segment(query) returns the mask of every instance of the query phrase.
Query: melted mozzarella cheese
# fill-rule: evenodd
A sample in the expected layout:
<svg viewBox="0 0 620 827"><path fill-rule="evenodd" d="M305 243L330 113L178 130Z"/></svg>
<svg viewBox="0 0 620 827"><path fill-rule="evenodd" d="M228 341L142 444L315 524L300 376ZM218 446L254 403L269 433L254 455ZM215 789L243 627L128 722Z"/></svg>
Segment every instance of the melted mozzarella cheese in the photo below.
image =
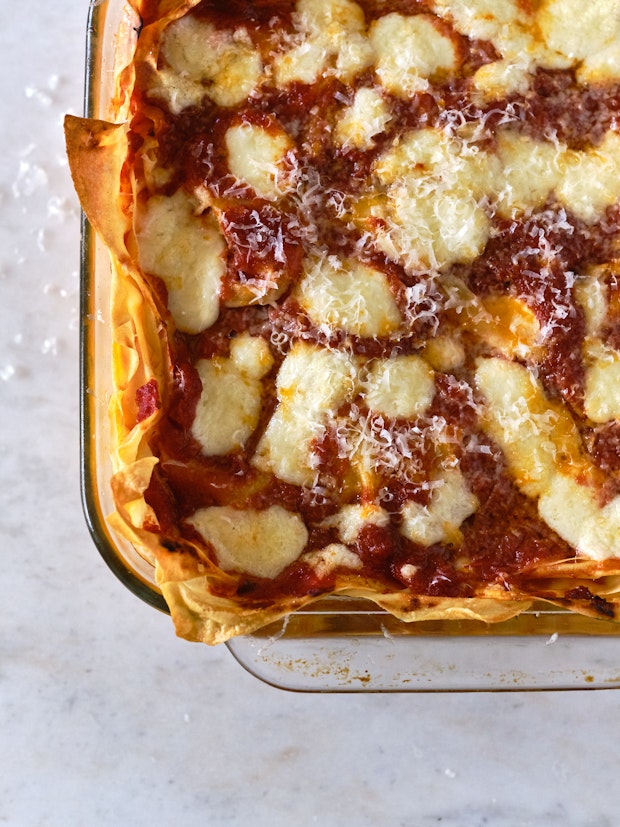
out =
<svg viewBox="0 0 620 827"><path fill-rule="evenodd" d="M218 317L221 280L225 272L224 254L226 247L216 222L211 216L196 215L194 202L179 189L172 197L156 196L150 198L136 220L136 234L140 266L146 272L161 278L167 287L169 309L179 330L189 333L198 333L212 325Z"/></svg>
<svg viewBox="0 0 620 827"><path fill-rule="evenodd" d="M337 543L332 543L322 549L303 554L301 559L312 567L319 577L324 577L330 574L336 569L341 568L353 570L360 569L363 564L359 556L352 551L345 545Z"/></svg>
<svg viewBox="0 0 620 827"><path fill-rule="evenodd" d="M270 370L273 360L268 346L264 339L243 334L232 342L230 358L218 357L198 361L196 365L203 387L192 426L192 434L207 455L224 455L242 447L257 426L261 410L261 378Z"/></svg>
<svg viewBox="0 0 620 827"><path fill-rule="evenodd" d="M536 52L532 17L519 0L433 0L433 7L436 13L450 20L458 31L472 38L490 41L504 58L512 59L517 56L527 56Z"/></svg>
<svg viewBox="0 0 620 827"><path fill-rule="evenodd" d="M370 410L394 418L412 419L425 413L435 394L435 386L433 372L423 358L415 355L401 355L388 358L374 359L368 364L363 382L364 400Z"/></svg>
<svg viewBox="0 0 620 827"><path fill-rule="evenodd" d="M442 372L452 372L463 365L466 357L465 348L457 333L451 335L440 335L428 340L424 346L424 358L433 369Z"/></svg>
<svg viewBox="0 0 620 827"><path fill-rule="evenodd" d="M397 182L390 187L388 204L382 216L386 221L388 229L378 228L376 242L380 250L412 272L418 272L430 269L441 269L457 262L471 262L482 252L490 234L490 222L477 200L467 189L449 189L440 184L436 186L428 179L412 177Z"/></svg>
<svg viewBox="0 0 620 827"><path fill-rule="evenodd" d="M483 95L491 99L501 99L514 92L526 93L532 74L538 65L553 69L570 68L572 59L545 39L541 25L542 13L538 4L526 4L517 0L432 0L435 12L450 20L458 31L470 37L490 41L501 56L500 60L482 66L474 75L474 84ZM580 19L582 14L575 12L574 20ZM575 31L580 31L581 25L574 26ZM564 0L559 0L559 5L564 4Z"/></svg>
<svg viewBox="0 0 620 827"><path fill-rule="evenodd" d="M577 77L581 83L602 81L620 78L620 7L616 0L588 0L587 4L579 0L544 0L537 14L537 22L548 49L558 53L577 65Z"/></svg>
<svg viewBox="0 0 620 827"><path fill-rule="evenodd" d="M296 81L311 84L323 73L334 75L344 82L348 82L360 71L370 65L373 58L372 47L365 35L365 20L362 8L351 0L298 0L296 7L297 27L298 31L297 42L292 48L274 58L273 67L276 85L283 86Z"/></svg>
<svg viewBox="0 0 620 827"><path fill-rule="evenodd" d="M313 39L307 38L299 45L275 59L273 64L277 87L281 88L291 83L296 82L310 84L314 83L323 70L327 59L328 54L321 38Z"/></svg>
<svg viewBox="0 0 620 827"><path fill-rule="evenodd" d="M611 129L600 145L583 151L571 150L557 142L534 140L509 128L499 132L497 153L482 151L460 133L428 128L408 132L376 160L373 172L385 192L372 198L360 199L352 208L357 223L373 232L376 246L388 256L414 272L436 269L442 270L454 263L471 261L481 253L491 233L490 211L496 210L502 217L511 218L542 207L550 197L555 197L565 208L589 223L599 220L605 209L620 200L620 136Z"/></svg>
<svg viewBox="0 0 620 827"><path fill-rule="evenodd" d="M616 419L620 419L620 351L607 347L600 340L591 343L586 350L586 372L584 405L586 414L590 420L596 423L603 423Z"/></svg>
<svg viewBox="0 0 620 827"><path fill-rule="evenodd" d="M590 558L602 560L611 557L617 557L620 544L620 495L601 508L595 491L589 490L567 475L557 474L552 479L550 484L540 497L538 507L540 515L550 527L580 553Z"/></svg>
<svg viewBox="0 0 620 827"><path fill-rule="evenodd" d="M609 131L600 146L584 151L565 150L561 159L561 177L557 185L556 194L565 206L585 221L590 222L596 221L605 209L620 200L620 136L614 131Z"/></svg>
<svg viewBox="0 0 620 827"><path fill-rule="evenodd" d="M521 5L518 0L433 0L432 4L436 13L449 18L453 23L458 31L479 39L488 40L496 44L511 35L515 37L514 28L527 18Z"/></svg>
<svg viewBox="0 0 620 827"><path fill-rule="evenodd" d="M273 473L285 482L310 487L315 482L317 461L312 449L312 441L322 436L327 418L353 393L356 369L352 358L343 352L329 350L297 341L287 355L279 371L276 383L278 404L259 443L253 462L259 469Z"/></svg>
<svg viewBox="0 0 620 827"><path fill-rule="evenodd" d="M517 213L541 207L552 193L569 210L585 221L593 222L599 218L605 209L620 200L620 136L614 131L608 132L600 145L583 151L571 150L561 144L547 141L534 140L511 130L503 130L498 137L498 156L502 166L501 177L496 179L498 188L497 203L498 212L505 217L514 217Z"/></svg>
<svg viewBox="0 0 620 827"><path fill-rule="evenodd" d="M491 41L501 56L500 60L482 66L474 75L474 85L486 96L492 99L500 99L514 92L525 94L532 75L537 66L553 69L575 68L579 83L606 81L620 77L620 11L616 0L593 0L585 4L580 0L545 0L528 6L516 0L434 0L433 5L436 12L450 20L458 31L471 37Z"/></svg>
<svg viewBox="0 0 620 827"><path fill-rule="evenodd" d="M407 16L396 13L391 13L378 18L370 27L369 36L376 55L376 72L382 84L389 92L406 97L414 93L428 88L428 79L454 70L457 65L457 57L455 47L451 39L440 32L432 22L432 17L422 14Z"/></svg>
<svg viewBox="0 0 620 827"><path fill-rule="evenodd" d="M245 100L258 84L262 74L262 62L246 31L241 28L233 31L217 29L209 23L189 16L185 16L168 25L162 36L161 55L170 69L163 68L158 71L153 92L165 96L173 113L177 113L191 105L198 105L207 94L216 104L223 106L234 106Z"/></svg>
<svg viewBox="0 0 620 827"><path fill-rule="evenodd" d="M482 359L476 372L476 382L487 403L484 426L503 450L516 483L521 490L530 497L538 497L549 485L554 474L573 467L576 474L583 466L579 437L571 417L562 406L547 399L539 382L525 366L499 358Z"/></svg>
<svg viewBox="0 0 620 827"><path fill-rule="evenodd" d="M603 273L593 273L586 276L580 276L574 286L574 296L583 309L586 327L586 332L589 337L597 337L608 313L608 302L607 289L602 278Z"/></svg>
<svg viewBox="0 0 620 827"><path fill-rule="evenodd" d="M388 230L378 229L376 241L382 251L412 270L440 269L455 262L470 262L481 253L489 237L491 229L490 220L482 205L483 197L495 189L499 165L496 157L483 151L469 152L459 138L447 136L442 130L429 128L411 131L377 160L374 171L381 183L387 187L387 199L377 204L372 218L380 217L388 224Z"/></svg>
<svg viewBox="0 0 620 827"><path fill-rule="evenodd" d="M373 138L384 131L391 119L391 115L380 91L375 88L363 87L357 90L352 105L344 110L337 123L335 135L337 143L345 147L352 146L365 151L373 146Z"/></svg>
<svg viewBox="0 0 620 827"><path fill-rule="evenodd" d="M620 351L612 348L601 338L602 328L607 318L609 307L608 289L604 280L605 271L594 272L577 280L574 293L577 300L583 309L586 326L586 336L583 348L583 357L586 370L585 379L584 410L589 419L596 423L603 423L620 418Z"/></svg>
<svg viewBox="0 0 620 827"><path fill-rule="evenodd" d="M403 535L412 541L427 546L441 542L458 544L461 538L460 527L464 521L476 511L479 505L478 500L468 487L459 469L445 470L443 477L435 488L429 505L425 506L410 500L403 506L401 531Z"/></svg>
<svg viewBox="0 0 620 827"><path fill-rule="evenodd" d="M509 218L520 212L541 207L562 178L560 166L563 154L562 149L547 141L535 140L511 130L503 130L498 137L498 153L502 166L502 178L501 187L498 197L498 212L503 216Z"/></svg>
<svg viewBox="0 0 620 827"><path fill-rule="evenodd" d="M214 549L219 567L227 571L242 571L257 577L274 578L299 557L307 542L308 532L301 518L278 505L262 510L247 509L241 510L226 506L204 508L196 511L188 521Z"/></svg>
<svg viewBox="0 0 620 827"><path fill-rule="evenodd" d="M319 327L326 325L330 328L343 330L352 334L365 337L386 336L398 328L402 319L385 274L358 261L342 261L334 256L306 261L305 275L296 292L296 296L312 321Z"/></svg>
<svg viewBox="0 0 620 827"><path fill-rule="evenodd" d="M504 59L491 62L480 67L473 76L473 85L486 100L500 100L515 94L526 94L531 80L531 64L527 57L521 56L512 60Z"/></svg>
<svg viewBox="0 0 620 827"><path fill-rule="evenodd" d="M259 197L275 201L291 189L295 184L294 167L292 163L294 143L284 130L273 125L268 129L255 124L245 122L231 127L226 131L225 140L228 158L229 169L236 178L250 185Z"/></svg>
<svg viewBox="0 0 620 827"><path fill-rule="evenodd" d="M457 262L469 262L482 252L491 232L488 209L495 209L502 217L511 218L541 207L553 195L570 211L588 223L598 220L606 208L620 201L620 136L611 129L600 145L583 151L571 150L560 144L532 139L511 130L504 130L499 134L497 154L473 149L457 135L450 136L436 128L411 131L378 158L373 171L385 189L385 196L375 198L370 207L362 199L353 207L357 222L374 229L376 245L387 255L412 270L440 269Z"/></svg>
<svg viewBox="0 0 620 827"><path fill-rule="evenodd" d="M335 514L323 521L323 527L336 527L343 543L350 545L356 542L361 531L364 527L372 525L386 527L390 521L389 514L381 507L372 503L345 505Z"/></svg>
<svg viewBox="0 0 620 827"><path fill-rule="evenodd" d="M476 375L478 385L488 403L485 427L503 450L516 483L526 495L538 498L538 510L542 519L580 553L598 560L617 555L620 538L620 496L601 508L598 491L588 483L592 478L591 469L586 459L581 455L579 437L571 418L561 407L546 399L541 386L525 367L498 359L488 359L481 362Z"/></svg>

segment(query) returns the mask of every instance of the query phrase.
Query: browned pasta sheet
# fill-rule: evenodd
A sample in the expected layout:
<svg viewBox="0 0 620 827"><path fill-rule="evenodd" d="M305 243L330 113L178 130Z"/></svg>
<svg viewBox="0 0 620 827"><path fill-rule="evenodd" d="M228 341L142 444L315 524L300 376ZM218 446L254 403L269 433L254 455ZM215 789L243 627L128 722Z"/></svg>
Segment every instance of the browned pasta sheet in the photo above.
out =
<svg viewBox="0 0 620 827"><path fill-rule="evenodd" d="M111 254L114 393L112 400L114 524L153 564L179 636L212 644L254 630L327 594L366 598L403 620L453 619L507 620L541 599L588 615L617 618L620 592L620 168L620 16L609 14L609 1L553 0L532 4L508 0L227 0L133 0L142 23L133 60L118 77L117 123L66 117L67 149L75 185L86 215Z"/></svg>

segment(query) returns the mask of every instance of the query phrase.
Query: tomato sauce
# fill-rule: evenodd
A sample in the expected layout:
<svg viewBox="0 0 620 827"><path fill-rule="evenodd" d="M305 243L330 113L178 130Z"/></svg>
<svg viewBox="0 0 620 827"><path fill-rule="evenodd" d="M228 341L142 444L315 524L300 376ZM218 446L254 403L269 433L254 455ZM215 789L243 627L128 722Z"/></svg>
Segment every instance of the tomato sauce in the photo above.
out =
<svg viewBox="0 0 620 827"><path fill-rule="evenodd" d="M616 421L612 421L598 426L591 431L591 454L598 466L604 471L609 472L613 472L620 475L620 423ZM620 485L620 476L617 481Z"/></svg>
<svg viewBox="0 0 620 827"><path fill-rule="evenodd" d="M556 139L574 149L586 149L590 146L599 144L607 131L616 124L620 105L620 83L594 85L585 87L578 83L572 70L549 70L539 68L535 73L531 93L523 107L526 129L536 138Z"/></svg>
<svg viewBox="0 0 620 827"><path fill-rule="evenodd" d="M157 379L151 379L136 390L136 405L137 409L136 418L136 422L141 422L153 415L161 408L161 401L159 397L159 389Z"/></svg>

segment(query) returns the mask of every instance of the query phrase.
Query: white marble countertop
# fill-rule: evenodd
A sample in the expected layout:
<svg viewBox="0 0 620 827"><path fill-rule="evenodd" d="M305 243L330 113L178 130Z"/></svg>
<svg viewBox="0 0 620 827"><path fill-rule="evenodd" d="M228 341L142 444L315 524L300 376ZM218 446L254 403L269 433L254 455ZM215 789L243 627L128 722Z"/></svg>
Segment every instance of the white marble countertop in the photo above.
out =
<svg viewBox="0 0 620 827"><path fill-rule="evenodd" d="M3 613L0 642L0 823L18 827L100 827L174 823L189 827L309 825L492 827L610 827L618 823L616 798L620 693L615 690L492 694L295 694L272 688L243 671L225 647L211 649L176 640L168 618L140 602L114 578L99 557L85 526L79 492L78 368L78 210L64 157L61 123L64 112L81 112L87 0L24 0L7 8L0 13L0 208L0 407L0 468Z"/></svg>

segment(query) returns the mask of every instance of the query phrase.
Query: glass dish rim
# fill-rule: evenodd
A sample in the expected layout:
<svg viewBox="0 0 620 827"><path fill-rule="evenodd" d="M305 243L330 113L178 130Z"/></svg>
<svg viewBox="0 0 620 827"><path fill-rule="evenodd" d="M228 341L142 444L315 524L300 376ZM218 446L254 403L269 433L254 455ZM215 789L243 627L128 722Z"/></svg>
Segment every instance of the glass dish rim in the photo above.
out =
<svg viewBox="0 0 620 827"><path fill-rule="evenodd" d="M82 507L89 533L103 560L118 579L135 595L149 605L169 615L169 610L162 594L130 568L125 560L121 558L111 538L97 490L93 445L94 399L89 390L92 386L94 351L93 343L96 309L93 305L92 277L98 239L85 214L81 210L79 272L80 284L79 368L80 390L79 409L80 431L80 483ZM83 109L84 117L91 118L99 116L102 63L101 59L102 40L99 36L100 29L104 24L108 6L107 0L90 0L87 18Z"/></svg>

